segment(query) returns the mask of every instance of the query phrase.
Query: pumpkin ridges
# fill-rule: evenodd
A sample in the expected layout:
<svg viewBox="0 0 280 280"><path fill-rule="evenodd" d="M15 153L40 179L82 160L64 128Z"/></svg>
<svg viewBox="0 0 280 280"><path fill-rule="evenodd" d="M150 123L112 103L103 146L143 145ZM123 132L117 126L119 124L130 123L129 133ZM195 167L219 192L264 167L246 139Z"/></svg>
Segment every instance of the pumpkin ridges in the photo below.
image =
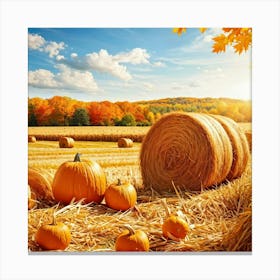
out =
<svg viewBox="0 0 280 280"><path fill-rule="evenodd" d="M105 194L105 201L107 205L108 206L113 209L118 210L124 211L135 206L137 199L137 193L134 187L134 186L129 183L121 184L119 179L118 184L112 184L106 189Z"/></svg>
<svg viewBox="0 0 280 280"><path fill-rule="evenodd" d="M71 234L69 229L64 223L58 222L59 223L42 225L37 232L35 236L35 241L39 244L41 248L48 250L62 250L66 249L69 244L71 240Z"/></svg>
<svg viewBox="0 0 280 280"><path fill-rule="evenodd" d="M148 237L144 231L140 230L135 230L129 225L124 225L125 229L117 238L115 245L116 252L117 251L149 251L149 241Z"/></svg>
<svg viewBox="0 0 280 280"><path fill-rule="evenodd" d="M104 172L97 162L93 162L86 160L80 161L72 161L64 162L58 169L55 175L55 178L52 186L55 198L57 201L61 201L65 203L69 203L74 197L76 201L77 200L84 199L85 203L93 202L100 203L103 199L106 188L106 178ZM99 181L99 176L101 178Z"/></svg>

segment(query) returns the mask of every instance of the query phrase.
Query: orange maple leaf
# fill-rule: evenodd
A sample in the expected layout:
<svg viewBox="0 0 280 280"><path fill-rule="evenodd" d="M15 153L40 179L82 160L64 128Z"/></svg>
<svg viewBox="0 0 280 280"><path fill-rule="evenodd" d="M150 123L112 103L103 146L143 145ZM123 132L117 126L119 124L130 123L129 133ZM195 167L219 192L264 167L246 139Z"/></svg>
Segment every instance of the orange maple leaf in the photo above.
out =
<svg viewBox="0 0 280 280"><path fill-rule="evenodd" d="M208 29L206 28L199 28L200 32L203 33Z"/></svg>
<svg viewBox="0 0 280 280"><path fill-rule="evenodd" d="M250 45L251 45L251 41L252 37L251 38L251 33L245 32L244 33L239 35L236 39L237 43L233 46L235 50L235 52L239 54L240 55L243 51L247 51Z"/></svg>
<svg viewBox="0 0 280 280"><path fill-rule="evenodd" d="M228 45L228 40L227 36L226 36L223 34L220 35L213 38L213 39L215 42L212 47L212 52L217 53L221 52L225 52L226 48L227 43Z"/></svg>
<svg viewBox="0 0 280 280"><path fill-rule="evenodd" d="M177 35L181 36L183 32L186 32L186 28L173 28L173 32L179 34Z"/></svg>

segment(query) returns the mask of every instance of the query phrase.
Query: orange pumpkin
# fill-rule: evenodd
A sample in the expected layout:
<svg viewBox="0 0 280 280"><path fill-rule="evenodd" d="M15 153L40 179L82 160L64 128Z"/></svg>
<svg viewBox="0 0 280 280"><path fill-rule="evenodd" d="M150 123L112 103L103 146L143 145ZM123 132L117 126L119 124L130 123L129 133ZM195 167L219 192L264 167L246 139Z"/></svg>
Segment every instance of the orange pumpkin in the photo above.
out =
<svg viewBox="0 0 280 280"><path fill-rule="evenodd" d="M162 226L163 237L174 239L181 239L185 238L189 231L189 227L187 222L183 219L180 217L174 215L170 215L164 222Z"/></svg>
<svg viewBox="0 0 280 280"><path fill-rule="evenodd" d="M46 199L47 200L53 200L52 185L53 175L49 172L48 171L43 169L31 168L29 166L28 171L28 185L30 186L31 190L35 195L38 200Z"/></svg>
<svg viewBox="0 0 280 280"><path fill-rule="evenodd" d="M123 225L126 229L118 236L116 240L115 247L116 251L149 251L149 241L148 237L144 231L140 230L133 230L132 226L127 225Z"/></svg>
<svg viewBox="0 0 280 280"><path fill-rule="evenodd" d="M85 203L93 202L100 203L103 199L106 188L106 177L104 172L98 163L93 161L85 160L81 161L79 152L77 153L73 161L64 162L58 169L55 174L52 186L53 193L55 200L68 204L70 203L72 199L77 200L85 199L84 200Z"/></svg>
<svg viewBox="0 0 280 280"><path fill-rule="evenodd" d="M169 238L177 241L186 237L190 229L188 223L182 218L178 216L174 215L171 214L166 202L166 198L162 201L163 203L166 211L167 217L164 221L162 225L162 229L163 235L165 238Z"/></svg>
<svg viewBox="0 0 280 280"><path fill-rule="evenodd" d="M34 193L35 192L32 192L29 185L28 186L28 210L33 208L35 207L37 203L36 202L36 197Z"/></svg>
<svg viewBox="0 0 280 280"><path fill-rule="evenodd" d="M49 250L63 250L67 248L70 243L71 239L71 233L68 227L68 226L61 222L56 222L54 217L52 224L46 224L41 226L38 230L35 236L36 241L42 249Z"/></svg>
<svg viewBox="0 0 280 280"><path fill-rule="evenodd" d="M134 187L134 186L129 183L124 183L123 185L119 179L117 184L112 184L106 189L105 194L105 201L108 206L113 209L118 210L124 211L129 209L135 206L137 199L137 193Z"/></svg>

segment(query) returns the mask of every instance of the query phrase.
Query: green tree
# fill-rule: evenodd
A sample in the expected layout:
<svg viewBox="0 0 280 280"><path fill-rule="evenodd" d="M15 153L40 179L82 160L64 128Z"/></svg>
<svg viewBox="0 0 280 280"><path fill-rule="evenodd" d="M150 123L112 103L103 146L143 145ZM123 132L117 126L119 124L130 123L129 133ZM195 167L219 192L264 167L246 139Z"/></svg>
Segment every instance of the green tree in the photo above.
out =
<svg viewBox="0 0 280 280"><path fill-rule="evenodd" d="M74 112L74 113L70 121L70 124L74 126L86 126L90 124L89 117L88 113L87 112L84 108L77 108Z"/></svg>
<svg viewBox="0 0 280 280"><path fill-rule="evenodd" d="M34 105L32 104L30 104L28 108L29 113L28 116L28 126L37 126L38 124L36 116L34 110Z"/></svg>
<svg viewBox="0 0 280 280"><path fill-rule="evenodd" d="M116 123L116 125L123 126L136 126L136 122L134 116L130 114L126 114L120 121Z"/></svg>

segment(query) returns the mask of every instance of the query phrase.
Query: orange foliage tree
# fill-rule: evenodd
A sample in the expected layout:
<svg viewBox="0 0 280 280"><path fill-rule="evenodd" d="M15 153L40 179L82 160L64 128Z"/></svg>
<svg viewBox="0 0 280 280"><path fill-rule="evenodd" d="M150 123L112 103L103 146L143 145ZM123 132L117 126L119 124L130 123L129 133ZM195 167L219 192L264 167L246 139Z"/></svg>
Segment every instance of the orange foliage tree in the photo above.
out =
<svg viewBox="0 0 280 280"><path fill-rule="evenodd" d="M227 46L231 46L234 48L235 52L239 54L239 56L242 52L246 52L251 46L252 42L252 28L222 28L222 33L212 38L214 42L212 46L212 52L215 53L225 52ZM187 28L175 28L174 27L173 32L179 34L177 35L181 36L183 32L186 32ZM208 28L199 28L202 33Z"/></svg>

